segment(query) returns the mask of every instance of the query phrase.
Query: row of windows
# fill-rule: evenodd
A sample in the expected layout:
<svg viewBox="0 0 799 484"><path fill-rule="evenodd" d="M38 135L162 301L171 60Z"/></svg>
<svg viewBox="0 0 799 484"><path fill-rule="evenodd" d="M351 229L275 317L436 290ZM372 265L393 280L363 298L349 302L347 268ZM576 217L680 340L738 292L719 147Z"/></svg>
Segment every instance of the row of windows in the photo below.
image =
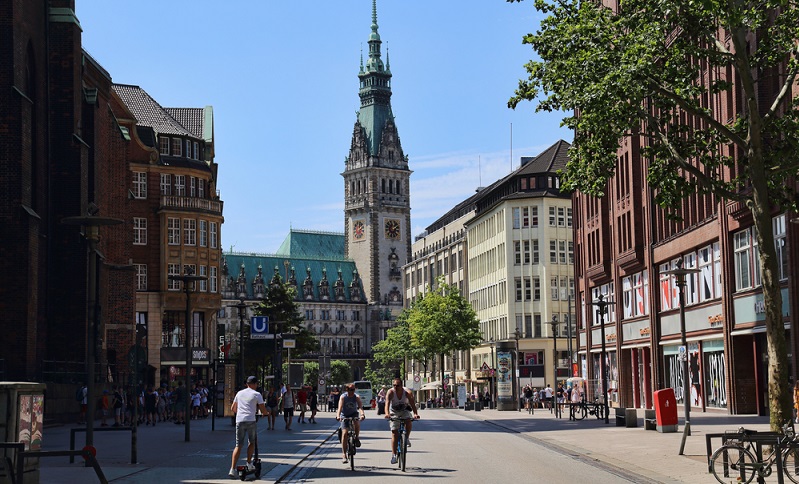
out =
<svg viewBox="0 0 799 484"><path fill-rule="evenodd" d="M184 140L180 138L172 138L163 136L159 138L160 154L169 156L182 157L198 160L201 160L200 146L199 142L190 140L188 139Z"/></svg>
<svg viewBox="0 0 799 484"><path fill-rule="evenodd" d="M514 261L516 265L539 264L540 260L539 253L539 240L525 240L523 241L514 241ZM574 245L572 241L562 240L550 240L550 264L574 264Z"/></svg>
<svg viewBox="0 0 799 484"><path fill-rule="evenodd" d="M647 315L649 314L649 291L648 270L644 271L622 278L623 309L624 319L629 318Z"/></svg>
<svg viewBox="0 0 799 484"><path fill-rule="evenodd" d="M506 316L499 317L480 322L480 330L483 336L484 341L498 341L512 339L513 335L508 332L508 320Z"/></svg>
<svg viewBox="0 0 799 484"><path fill-rule="evenodd" d="M552 337L553 331L557 337L565 337L569 335L569 330L568 325L570 321L575 321L574 315L553 313L552 317L552 321L543 322L541 313L534 313L532 314L516 314L516 327L520 329L521 338L539 338ZM576 333L575 328L571 326L571 336L573 337ZM548 331L543 331L545 326Z"/></svg>
<svg viewBox="0 0 799 484"><path fill-rule="evenodd" d="M519 178L520 186L520 190L532 190L550 188L560 189L560 180L558 176L552 176L541 175L537 176Z"/></svg>
<svg viewBox="0 0 799 484"><path fill-rule="evenodd" d="M470 293L470 302L473 308L477 311L492 307L506 303L507 286L505 280L498 283L472 292Z"/></svg>
<svg viewBox="0 0 799 484"><path fill-rule="evenodd" d="M184 265L184 273L190 273L205 276L209 279L198 281L196 290L203 292L218 293L218 268L214 266L199 265L199 272L195 272L196 265L191 265ZM148 269L146 264L134 264L136 275L136 291L148 291ZM179 269L181 264L168 264L167 276L172 275L180 275ZM167 290L180 291L180 281L167 279Z"/></svg>
<svg viewBox="0 0 799 484"><path fill-rule="evenodd" d="M428 264L424 266L420 264L414 269L412 268L406 272L405 279L406 287L410 287L428 283L434 281L438 275L444 275L453 273L462 268L463 255L462 250L453 251L448 255L441 256L437 254L435 258L429 259Z"/></svg>
<svg viewBox="0 0 799 484"><path fill-rule="evenodd" d="M737 232L733 236L736 290L739 291L759 287L761 283L761 277L759 259L759 250L754 227ZM781 282L788 278L788 258L786 242L786 218L784 213L772 219L772 229L777 257L778 277Z"/></svg>
<svg viewBox="0 0 799 484"><path fill-rule="evenodd" d="M180 245L182 240L184 245L217 248L218 246L218 222L211 222L201 219L199 221L194 219L182 219L183 236L181 240L181 218L168 217L167 222L167 241L168 245ZM199 236L199 245L198 243L198 234Z"/></svg>
<svg viewBox="0 0 799 484"><path fill-rule="evenodd" d="M539 217L538 206L516 207L512 208L512 226L514 229L525 228L535 228L539 227ZM564 207L549 207L549 217L548 221L550 227L572 227L573 221L573 213L572 208Z"/></svg>
<svg viewBox="0 0 799 484"><path fill-rule="evenodd" d="M470 246L474 246L500 233L504 230L504 210L500 210L476 225L468 228L468 241Z"/></svg>
<svg viewBox="0 0 799 484"><path fill-rule="evenodd" d="M192 197L205 198L206 190L206 180L192 176L180 175L174 175L174 185L172 181L172 174L161 174L160 175L160 195L172 195L174 191L175 196L187 196ZM147 199L147 172L133 172L133 196L137 199Z"/></svg>
<svg viewBox="0 0 799 484"><path fill-rule="evenodd" d="M305 309L305 320L310 321L317 320L316 315L319 314L319 320L331 320L331 310L321 310L317 311L313 309ZM345 310L335 310L335 320L344 321L348 320L347 315ZM350 317L350 321L361 321L361 314L360 310L352 310Z"/></svg>
<svg viewBox="0 0 799 484"><path fill-rule="evenodd" d="M201 280L197 281L198 287L195 289L200 292L205 292L218 293L218 268L214 266L199 265L199 273L195 264L183 265L183 274L196 274L200 276L206 276L208 280ZM169 276L176 275L181 275L180 270L181 265L171 263L167 265L167 290L172 291L179 291L181 288L181 281L169 279Z"/></svg>
<svg viewBox="0 0 799 484"><path fill-rule="evenodd" d="M505 244L503 243L496 247L470 258L469 261L469 277L470 281L475 281L480 278L493 273L505 267Z"/></svg>

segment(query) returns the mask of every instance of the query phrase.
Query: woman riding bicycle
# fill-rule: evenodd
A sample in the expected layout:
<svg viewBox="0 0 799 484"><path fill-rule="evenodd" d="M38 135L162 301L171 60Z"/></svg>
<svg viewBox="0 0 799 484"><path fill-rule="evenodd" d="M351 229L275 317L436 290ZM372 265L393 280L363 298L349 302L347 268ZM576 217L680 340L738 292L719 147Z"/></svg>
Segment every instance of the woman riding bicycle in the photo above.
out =
<svg viewBox="0 0 799 484"><path fill-rule="evenodd" d="M397 459L396 448L397 450L398 431L401 424L401 420L405 420L406 438L408 441L408 447L411 447L409 439L412 428L412 419L419 419L417 407L411 391L403 387L401 378L393 379L393 387L386 393L385 419L391 419L390 426L392 433L391 445L392 453L391 463L396 465Z"/></svg>
<svg viewBox="0 0 799 484"><path fill-rule="evenodd" d="M355 385L351 383L346 388L346 394L340 397L339 404L336 414L336 419L342 421L341 427L342 431L342 448L343 454L342 463L348 463L348 438L349 426L345 424L344 419L348 418L352 419L352 428L355 435L355 446L360 447L359 435L360 429L360 421L365 419L363 407L360 397L355 392ZM360 420L358 419L360 413Z"/></svg>

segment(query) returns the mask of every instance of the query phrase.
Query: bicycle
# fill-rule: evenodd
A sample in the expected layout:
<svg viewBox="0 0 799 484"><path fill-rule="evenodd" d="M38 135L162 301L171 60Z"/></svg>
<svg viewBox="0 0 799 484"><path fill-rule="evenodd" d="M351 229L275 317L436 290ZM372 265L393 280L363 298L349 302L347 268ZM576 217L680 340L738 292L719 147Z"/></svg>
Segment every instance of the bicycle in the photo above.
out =
<svg viewBox="0 0 799 484"><path fill-rule="evenodd" d="M713 453L710 459L710 471L719 483L723 484L734 483L750 483L756 476L760 479L769 477L772 473L772 467L781 459L783 473L792 482L799 484L799 442L790 423L783 426L782 436L778 440L778 445L772 447L768 454L760 461L753 455L754 443L750 436L757 433L740 427L737 432L730 434L725 443Z"/></svg>
<svg viewBox="0 0 799 484"><path fill-rule="evenodd" d="M407 420L414 420L411 418L390 417L389 421L400 421L398 432L397 446L395 450L397 457L397 465L405 473L406 467L408 440L405 426Z"/></svg>
<svg viewBox="0 0 799 484"><path fill-rule="evenodd" d="M348 448L347 452L351 469L351 470L355 471L354 461L354 457L357 451L355 431L353 423L354 418L350 417L341 418L344 425L347 430L348 440L347 439Z"/></svg>
<svg viewBox="0 0 799 484"><path fill-rule="evenodd" d="M608 411L604 403L598 402L595 398L595 402L590 403L584 400L572 404L572 415L575 420L582 420L589 415L593 415L598 419L604 419L605 415Z"/></svg>

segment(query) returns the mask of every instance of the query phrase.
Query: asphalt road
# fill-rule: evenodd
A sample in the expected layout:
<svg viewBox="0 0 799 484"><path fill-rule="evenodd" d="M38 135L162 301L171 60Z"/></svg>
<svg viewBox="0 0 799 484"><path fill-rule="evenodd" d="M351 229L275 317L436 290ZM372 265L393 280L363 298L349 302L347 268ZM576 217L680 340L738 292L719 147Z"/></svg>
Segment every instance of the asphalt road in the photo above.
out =
<svg viewBox="0 0 799 484"><path fill-rule="evenodd" d="M408 455L406 472L401 472L396 465L390 464L390 437L388 422L369 412L362 426L361 436L362 446L355 457L355 471L341 461L341 446L336 438L329 439L314 453L302 462L283 482L330 482L358 480L425 478L456 480L460 482L508 482L531 479L536 481L609 483L640 482L646 479L580 456L554 451L534 442L535 438L524 434L519 434L486 422L474 420L455 412L434 411L422 413L422 419L414 423L411 439L413 445Z"/></svg>

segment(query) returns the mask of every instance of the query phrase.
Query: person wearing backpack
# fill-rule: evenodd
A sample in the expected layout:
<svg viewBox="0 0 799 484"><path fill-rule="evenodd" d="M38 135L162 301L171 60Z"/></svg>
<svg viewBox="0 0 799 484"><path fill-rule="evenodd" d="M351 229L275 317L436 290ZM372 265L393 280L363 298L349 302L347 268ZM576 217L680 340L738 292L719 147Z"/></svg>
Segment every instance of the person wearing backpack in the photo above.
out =
<svg viewBox="0 0 799 484"><path fill-rule="evenodd" d="M114 385L113 389L112 400L112 404L114 415L114 422L113 426L117 427L121 426L124 403L120 388Z"/></svg>
<svg viewBox="0 0 799 484"><path fill-rule="evenodd" d="M86 384L80 383L78 390L76 392L75 399L80 405L80 414L78 424L86 424L87 402L87 389Z"/></svg>

